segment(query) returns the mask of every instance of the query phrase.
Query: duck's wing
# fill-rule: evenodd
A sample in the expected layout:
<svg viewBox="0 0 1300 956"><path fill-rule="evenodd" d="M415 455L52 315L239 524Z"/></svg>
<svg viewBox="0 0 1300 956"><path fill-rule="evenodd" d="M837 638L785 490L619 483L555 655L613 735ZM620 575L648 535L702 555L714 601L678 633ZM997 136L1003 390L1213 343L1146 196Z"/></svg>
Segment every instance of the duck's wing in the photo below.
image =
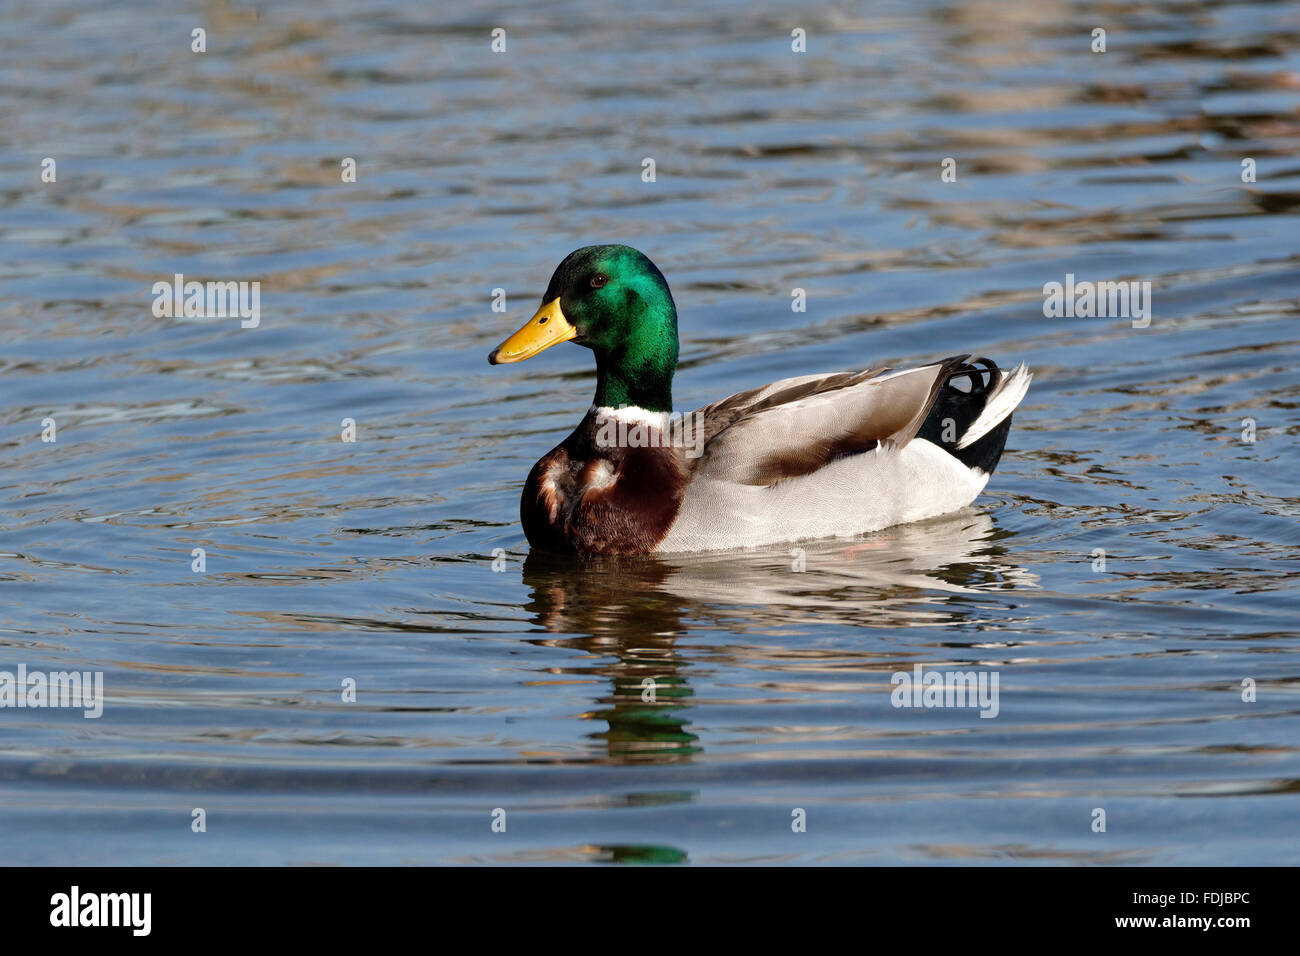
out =
<svg viewBox="0 0 1300 956"><path fill-rule="evenodd" d="M854 535L952 512L971 503L985 486L1003 450L1014 409L1024 397L1031 377L1023 365L1007 373L986 359L962 357L898 373L875 370L791 379L727 399L701 410L707 442L690 446L698 454L671 526L655 548L662 552L732 549L814 538Z"/></svg>
<svg viewBox="0 0 1300 956"><path fill-rule="evenodd" d="M981 378L986 371L971 364L972 356L957 356L929 365L897 373L881 368L789 378L726 398L696 411L692 421L703 430L702 450L693 472L698 476L750 485L765 485L813 472L828 462L885 444L902 447L917 435L936 403L941 388L963 371L980 379L980 388L990 387ZM988 362L993 380L997 380L997 367Z"/></svg>

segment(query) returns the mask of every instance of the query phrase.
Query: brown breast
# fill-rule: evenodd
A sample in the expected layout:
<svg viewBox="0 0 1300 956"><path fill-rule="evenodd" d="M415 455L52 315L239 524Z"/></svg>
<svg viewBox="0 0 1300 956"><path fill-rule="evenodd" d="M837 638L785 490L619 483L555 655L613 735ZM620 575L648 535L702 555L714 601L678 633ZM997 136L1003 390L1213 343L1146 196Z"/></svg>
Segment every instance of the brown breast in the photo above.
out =
<svg viewBox="0 0 1300 956"><path fill-rule="evenodd" d="M538 461L527 478L521 501L521 520L531 547L545 551L597 555L644 554L653 551L666 534L676 516L688 478L680 448L658 447L657 440L644 447L597 447L587 418L567 440Z"/></svg>

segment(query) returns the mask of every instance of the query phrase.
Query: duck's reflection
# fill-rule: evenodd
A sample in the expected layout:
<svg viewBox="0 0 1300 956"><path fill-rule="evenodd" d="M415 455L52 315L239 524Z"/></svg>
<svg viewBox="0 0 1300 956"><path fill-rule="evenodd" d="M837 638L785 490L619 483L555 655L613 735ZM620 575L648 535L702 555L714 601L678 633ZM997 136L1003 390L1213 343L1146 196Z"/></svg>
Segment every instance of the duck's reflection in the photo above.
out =
<svg viewBox="0 0 1300 956"><path fill-rule="evenodd" d="M613 662L580 670L605 676L613 685L609 695L597 698L585 718L604 721L608 729L591 736L605 741L609 760L622 763L687 761L700 751L699 737L690 730L691 687L687 678L693 662L678 653L675 640L689 629L697 635L716 628L732 633L772 633L815 622L890 629L963 623L975 614L979 603L969 599L987 591L1035 585L1037 578L1007 560L1001 534L987 513L968 511L930 521L891 529L851 542L818 542L752 552L578 561L533 551L524 562L524 583L532 592L526 608L537 625L558 636L539 643L578 648ZM727 659L726 649L713 648L709 659Z"/></svg>
<svg viewBox="0 0 1300 956"><path fill-rule="evenodd" d="M574 635L568 639L543 642L581 648L594 656L614 658L613 662L595 670L612 681L612 694L596 699L586 718L605 721L608 729L592 736L605 741L609 758L619 762L669 762L687 759L697 751L697 737L687 730L684 701L692 694L683 672L686 666L674 649L674 639L683 632L683 603L661 588L671 568L655 560L615 559L581 562L532 551L524 563L524 580L533 595L526 607L537 623L552 632Z"/></svg>

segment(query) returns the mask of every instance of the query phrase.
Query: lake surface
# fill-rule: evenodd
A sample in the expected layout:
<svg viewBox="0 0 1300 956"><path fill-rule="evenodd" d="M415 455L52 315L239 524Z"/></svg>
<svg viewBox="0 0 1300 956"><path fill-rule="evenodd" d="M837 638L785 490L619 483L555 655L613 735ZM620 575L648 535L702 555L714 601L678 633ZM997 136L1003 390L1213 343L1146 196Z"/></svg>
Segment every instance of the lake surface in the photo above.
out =
<svg viewBox="0 0 1300 956"><path fill-rule="evenodd" d="M21 864L791 863L810 864L1294 864L1300 861L1300 376L1300 7L1286 3L1141 2L1091 11L1063 2L882 2L866 12L789 2L669 4L650 12L573 1L530 7L380 3L115 4L9 3L0 36L0 670L103 672L104 711L0 708L0 857ZM673 286L683 338L675 401L681 410L784 376L886 363L899 368L969 351L1036 374L989 489L963 513L854 539L736 554L585 564L530 555L517 516L526 471L579 420L594 389L590 353L566 345L520 366L488 367L487 352L533 313L556 263L576 246L624 241L650 254ZM154 316L152 284L190 279L261 282L261 322ZM1067 278L1151 282L1152 319L1045 317L1043 286ZM891 676L916 667L999 675L999 710L893 707ZM205 27L207 52L191 52L192 28Z"/></svg>

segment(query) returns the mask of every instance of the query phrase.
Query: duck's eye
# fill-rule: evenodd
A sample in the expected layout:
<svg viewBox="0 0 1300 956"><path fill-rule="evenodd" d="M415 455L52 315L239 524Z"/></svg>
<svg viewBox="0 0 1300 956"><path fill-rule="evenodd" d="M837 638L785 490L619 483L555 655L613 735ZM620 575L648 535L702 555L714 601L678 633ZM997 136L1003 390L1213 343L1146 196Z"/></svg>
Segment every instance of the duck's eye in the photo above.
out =
<svg viewBox="0 0 1300 956"><path fill-rule="evenodd" d="M597 274L591 278L590 283L591 287L598 289L604 287L608 281L608 277L603 274Z"/></svg>

